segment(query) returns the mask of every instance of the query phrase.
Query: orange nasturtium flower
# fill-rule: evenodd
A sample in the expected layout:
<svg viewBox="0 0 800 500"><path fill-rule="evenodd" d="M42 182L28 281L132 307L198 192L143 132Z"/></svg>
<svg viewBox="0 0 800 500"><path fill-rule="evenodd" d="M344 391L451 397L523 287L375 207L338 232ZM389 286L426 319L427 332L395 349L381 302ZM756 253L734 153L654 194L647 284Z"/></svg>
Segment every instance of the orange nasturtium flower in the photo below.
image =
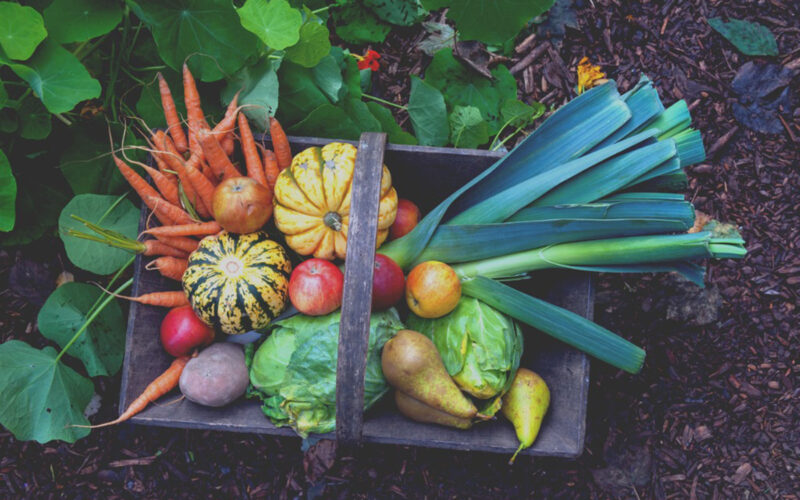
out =
<svg viewBox="0 0 800 500"><path fill-rule="evenodd" d="M588 58L589 57L583 57L580 61L577 68L578 83L577 88L577 93L580 94L589 89L606 81L606 74L602 72L600 66L592 65Z"/></svg>
<svg viewBox="0 0 800 500"><path fill-rule="evenodd" d="M365 69L369 69L373 71L378 71L379 67L378 59L381 57L379 53L373 50L367 50L366 54L363 56L356 54L350 54L357 59L358 63L358 69L361 70Z"/></svg>

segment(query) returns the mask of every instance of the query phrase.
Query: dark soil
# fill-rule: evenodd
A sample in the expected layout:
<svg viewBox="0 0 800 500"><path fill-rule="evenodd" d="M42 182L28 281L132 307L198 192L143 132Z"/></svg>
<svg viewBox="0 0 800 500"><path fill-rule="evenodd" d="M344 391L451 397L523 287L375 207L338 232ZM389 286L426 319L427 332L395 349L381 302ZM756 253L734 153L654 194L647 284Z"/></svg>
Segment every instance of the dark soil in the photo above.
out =
<svg viewBox="0 0 800 500"><path fill-rule="evenodd" d="M734 119L732 81L740 65L757 58L744 57L709 27L705 19L719 15L761 22L775 33L781 55L770 62L800 66L800 8L794 0L728 1L714 0L625 2L617 0L594 0L578 11L580 30L569 29L561 47L555 42L517 75L522 98L558 106L573 95L576 62L586 54L626 89L645 71L656 83L666 103L686 98L709 151L707 162L690 168L688 196L703 213L740 225L750 252L745 260L709 263L708 288L701 293L672 276L601 276L598 281L596 319L646 349L649 357L641 374L632 376L593 362L585 454L578 461L522 458L511 468L505 456L369 445L352 457L335 459L325 441L304 456L296 439L124 426L97 431L73 445L17 442L8 432L0 432L0 497L246 497L417 498L421 497L540 498L797 498L800 483L800 267L800 109L789 110L782 134L768 135L752 132ZM40 347L44 342L35 325L37 311L66 262L56 238L0 256L0 307L0 341L18 337ZM418 28L392 34L382 48L383 62L374 93L401 103L407 98L407 73L420 73L428 61L412 48L422 33ZM103 403L96 421L116 417L119 377L94 380ZM515 56L512 65L540 46L538 41Z"/></svg>

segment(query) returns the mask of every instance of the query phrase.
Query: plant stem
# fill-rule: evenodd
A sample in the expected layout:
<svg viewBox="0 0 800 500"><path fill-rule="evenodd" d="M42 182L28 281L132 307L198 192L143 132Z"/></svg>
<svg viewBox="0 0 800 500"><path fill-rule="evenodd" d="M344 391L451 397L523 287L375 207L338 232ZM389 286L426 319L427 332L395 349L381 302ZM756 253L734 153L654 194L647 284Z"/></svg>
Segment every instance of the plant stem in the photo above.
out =
<svg viewBox="0 0 800 500"><path fill-rule="evenodd" d="M133 283L133 278L130 278L114 291L112 295L108 295L93 312L89 315L84 323L71 339L61 350L53 362L57 363L60 359L78 339L108 304L112 300L119 294L122 292Z"/></svg>
<svg viewBox="0 0 800 500"><path fill-rule="evenodd" d="M133 255L126 264L119 269L114 275L111 279L106 286L106 288L110 288L128 267L135 261L136 255ZM102 294L95 302L89 310L87 314L91 314L103 299Z"/></svg>
<svg viewBox="0 0 800 500"><path fill-rule="evenodd" d="M328 10L333 6L331 5L327 5L329 6L319 8L310 12L315 15L316 15L322 12L324 12Z"/></svg>
<svg viewBox="0 0 800 500"><path fill-rule="evenodd" d="M403 110L407 111L408 110L407 106L403 106L383 99L367 94L362 94L363 97L373 100L377 102Z"/></svg>

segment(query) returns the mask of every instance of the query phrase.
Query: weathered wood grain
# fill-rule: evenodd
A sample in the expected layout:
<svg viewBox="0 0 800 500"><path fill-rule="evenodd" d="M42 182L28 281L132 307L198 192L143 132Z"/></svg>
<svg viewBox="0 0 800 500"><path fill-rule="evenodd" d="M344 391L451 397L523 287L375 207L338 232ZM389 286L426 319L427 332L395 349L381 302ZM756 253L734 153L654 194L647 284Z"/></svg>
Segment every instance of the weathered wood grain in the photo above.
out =
<svg viewBox="0 0 800 500"><path fill-rule="evenodd" d="M339 331L336 391L336 434L340 446L349 448L361 440L363 418L364 380L368 346L373 276L382 168L386 139L386 133L363 133L359 142L351 191L351 202L344 283L344 289Z"/></svg>

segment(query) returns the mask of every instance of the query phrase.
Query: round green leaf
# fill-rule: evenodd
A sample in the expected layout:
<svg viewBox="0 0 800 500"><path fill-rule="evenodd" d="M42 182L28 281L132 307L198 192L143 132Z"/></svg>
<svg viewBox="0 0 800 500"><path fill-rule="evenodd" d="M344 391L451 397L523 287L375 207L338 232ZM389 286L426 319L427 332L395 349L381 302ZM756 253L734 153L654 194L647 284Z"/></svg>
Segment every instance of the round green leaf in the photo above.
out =
<svg viewBox="0 0 800 500"><path fill-rule="evenodd" d="M481 115L480 110L472 106L455 106L449 117L451 140L452 144L456 147L467 148L475 148L488 142L489 138L487 126Z"/></svg>
<svg viewBox="0 0 800 500"><path fill-rule="evenodd" d="M416 76L411 75L411 89L408 106L408 112L415 134L421 145L436 146L445 146L449 139L449 126L445 102L441 92L432 86L423 81Z"/></svg>
<svg viewBox="0 0 800 500"><path fill-rule="evenodd" d="M73 198L61 212L59 219L59 234L64 243L67 255L73 264L92 273L104 275L115 272L130 259L130 253L104 244L74 237L67 234L68 229L92 233L81 223L70 216L75 215L108 229L118 232L132 239L137 239L139 212L130 201L115 196L88 194L81 194Z"/></svg>
<svg viewBox="0 0 800 500"><path fill-rule="evenodd" d="M12 59L23 60L27 59L32 55L36 48L47 36L42 17L35 9L12 2L0 2L0 48Z"/></svg>
<svg viewBox="0 0 800 500"><path fill-rule="evenodd" d="M8 95L6 90L1 81L0 83L0 109L2 109L7 104L8 100Z"/></svg>
<svg viewBox="0 0 800 500"><path fill-rule="evenodd" d="M240 91L239 100L239 105L248 105L242 110L251 121L255 122L261 130L265 130L267 126L267 120L269 116L274 114L278 106L278 97L279 85L278 78L273 65L269 60L263 59L257 65L244 67L234 75L222 92L222 99L226 102L230 102L235 94Z"/></svg>
<svg viewBox="0 0 800 500"><path fill-rule="evenodd" d="M68 350L68 354L81 360L90 376L101 376L114 375L120 368L123 360L126 326L122 311L117 301L113 299L95 318L78 339ZM38 315L38 326L42 334L47 338L54 341L63 348L84 324L94 305L105 294L98 287L82 283L71 282L58 287L48 298Z"/></svg>
<svg viewBox="0 0 800 500"><path fill-rule="evenodd" d="M300 29L303 21L301 13L297 10L292 8L286 0L247 0L242 7L236 9L243 27L257 36L269 47L276 50L282 50L297 43L300 38Z"/></svg>
<svg viewBox="0 0 800 500"><path fill-rule="evenodd" d="M12 171L11 166L4 152L0 149L0 231L8 232L13 229L15 222L15 209L17 189L16 181Z"/></svg>
<svg viewBox="0 0 800 500"><path fill-rule="evenodd" d="M300 28L300 39L296 44L288 48L286 52L287 59L302 66L310 68L314 66L330 52L331 46L329 38L330 34L325 25L312 22L307 22Z"/></svg>
<svg viewBox="0 0 800 500"><path fill-rule="evenodd" d="M101 91L100 83L90 75L86 69L75 56L58 44L50 40L46 40L25 64L10 64L11 68L18 76L26 81L51 113L62 113L70 110L76 106L79 102L99 96Z"/></svg>
<svg viewBox="0 0 800 500"><path fill-rule="evenodd" d="M61 209L67 204L68 200L63 188L57 188L41 182L37 182L30 176L17 179L16 221L14 230L3 236L0 245L5 246L17 246L27 244L41 237L56 224Z"/></svg>
<svg viewBox="0 0 800 500"><path fill-rule="evenodd" d="M20 134L24 139L39 140L44 139L49 136L52 128L51 115L39 99L28 97L22 103L19 109L20 121L21 121Z"/></svg>
<svg viewBox="0 0 800 500"><path fill-rule="evenodd" d="M427 11L422 7L419 0L364 0L364 4L368 7L372 9L375 14L383 20L392 24L404 26L410 26L415 24L427 15Z"/></svg>
<svg viewBox="0 0 800 500"><path fill-rule="evenodd" d="M109 153L109 143L95 140L85 133L75 133L72 138L69 145L62 155L59 166L64 176L75 194L94 193L107 193L111 194L121 192L127 185Z"/></svg>
<svg viewBox="0 0 800 500"><path fill-rule="evenodd" d="M500 44L512 38L529 22L535 17L547 11L553 5L554 0L422 0L423 5L431 10L446 6L450 7L446 16L454 22L462 40L478 40L491 44Z"/></svg>
<svg viewBox="0 0 800 500"><path fill-rule="evenodd" d="M337 35L346 42L355 44L370 43L382 43L391 29L390 26L381 20L370 10L356 4L346 4L339 7L334 11L335 29Z"/></svg>
<svg viewBox="0 0 800 500"><path fill-rule="evenodd" d="M19 119L17 111L11 107L0 109L0 132L7 134L11 134L17 131L19 127Z"/></svg>
<svg viewBox="0 0 800 500"><path fill-rule="evenodd" d="M215 81L235 72L242 67L250 56L255 54L258 47L257 38L243 28L230 0L178 0L167 2L156 0L130 0L129 3L138 17L150 28L162 59L172 68L178 70L187 62L195 78L204 81Z"/></svg>
<svg viewBox="0 0 800 500"><path fill-rule="evenodd" d="M89 425L83 413L94 392L93 383L56 359L57 353L51 346L38 350L19 340L10 340L0 345L0 401L0 423L19 440L35 440L41 443L57 440L72 442L89 434L89 429L69 427L73 424Z"/></svg>
<svg viewBox="0 0 800 500"><path fill-rule="evenodd" d="M106 34L119 24L122 18L122 4L116 1L102 0L55 0L43 12L48 32L52 38L61 43L80 42Z"/></svg>

